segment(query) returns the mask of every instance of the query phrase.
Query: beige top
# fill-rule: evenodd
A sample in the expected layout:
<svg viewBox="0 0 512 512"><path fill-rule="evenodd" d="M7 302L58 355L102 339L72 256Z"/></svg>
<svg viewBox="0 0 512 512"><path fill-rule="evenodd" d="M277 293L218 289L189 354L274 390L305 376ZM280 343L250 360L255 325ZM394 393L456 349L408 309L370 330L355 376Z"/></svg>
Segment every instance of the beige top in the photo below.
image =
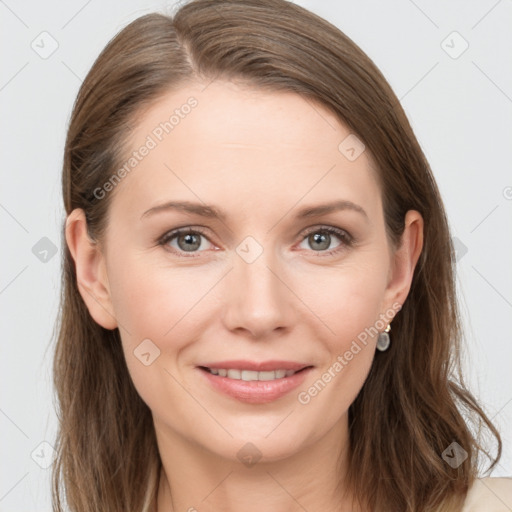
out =
<svg viewBox="0 0 512 512"><path fill-rule="evenodd" d="M512 477L487 477L476 480L472 487L470 488L466 498L462 512L512 512Z"/></svg>

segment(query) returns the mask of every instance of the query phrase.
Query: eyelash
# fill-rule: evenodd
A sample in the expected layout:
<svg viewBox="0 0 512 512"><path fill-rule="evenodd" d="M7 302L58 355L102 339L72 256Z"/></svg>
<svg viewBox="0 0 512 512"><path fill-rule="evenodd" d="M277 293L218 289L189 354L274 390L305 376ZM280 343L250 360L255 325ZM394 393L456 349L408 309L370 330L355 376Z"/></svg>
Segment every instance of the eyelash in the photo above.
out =
<svg viewBox="0 0 512 512"><path fill-rule="evenodd" d="M313 227L304 233L301 242L314 233L323 233L334 234L340 239L341 243L337 248L324 251L311 251L320 253L315 257L324 257L332 255L354 245L355 240L347 231L331 226L322 226L318 227ZM165 246L173 239L181 235L190 234L199 234L209 240L205 230L201 228L187 228L178 228L164 234L161 238L157 240L158 245ZM190 251L190 255L185 255L185 251L177 251L172 248L172 253L185 257L198 257L193 255L195 253Z"/></svg>

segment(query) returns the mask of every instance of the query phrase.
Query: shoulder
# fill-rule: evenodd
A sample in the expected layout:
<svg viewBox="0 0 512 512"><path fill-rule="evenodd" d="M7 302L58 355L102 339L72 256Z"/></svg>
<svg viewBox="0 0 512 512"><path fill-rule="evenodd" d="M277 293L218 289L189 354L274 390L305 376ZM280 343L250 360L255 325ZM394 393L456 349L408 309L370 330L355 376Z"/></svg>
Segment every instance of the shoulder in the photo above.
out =
<svg viewBox="0 0 512 512"><path fill-rule="evenodd" d="M467 495L462 512L507 512L512 511L512 477L488 477L475 480L474 484L470 488Z"/></svg>

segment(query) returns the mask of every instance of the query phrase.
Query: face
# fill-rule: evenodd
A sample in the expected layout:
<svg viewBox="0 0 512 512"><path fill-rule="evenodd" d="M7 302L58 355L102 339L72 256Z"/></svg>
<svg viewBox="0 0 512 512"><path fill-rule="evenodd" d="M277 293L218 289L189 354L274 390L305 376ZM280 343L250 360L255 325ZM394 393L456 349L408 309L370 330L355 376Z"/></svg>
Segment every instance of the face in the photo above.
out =
<svg viewBox="0 0 512 512"><path fill-rule="evenodd" d="M375 354L376 331L383 331L406 298L417 253L408 242L402 254L395 251L387 240L380 189L367 151L358 155L342 144L351 131L321 106L288 92L268 92L217 80L205 88L205 84L191 85L166 95L141 115L130 140L130 169L112 191L109 221L99 262L97 301L82 293L95 320L108 328L119 327L127 365L137 391L152 411L156 428L232 460L244 443L251 441L268 460L277 460L310 445L347 419L348 408L365 382ZM262 362L270 362L265 373L238 374L235 368L257 369ZM280 379L272 370L293 368L298 372ZM236 372L214 375L203 367L226 369L232 366ZM239 377L263 379L256 382L235 379Z"/></svg>

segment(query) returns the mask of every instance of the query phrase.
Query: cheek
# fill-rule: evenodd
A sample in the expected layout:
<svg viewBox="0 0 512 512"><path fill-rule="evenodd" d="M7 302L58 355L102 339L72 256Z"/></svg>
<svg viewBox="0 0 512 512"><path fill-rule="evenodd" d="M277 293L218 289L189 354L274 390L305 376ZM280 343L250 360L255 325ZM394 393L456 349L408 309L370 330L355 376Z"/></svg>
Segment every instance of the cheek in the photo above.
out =
<svg viewBox="0 0 512 512"><path fill-rule="evenodd" d="M152 335L159 337L172 326L172 321L195 294L194 287L199 285L186 280L192 274L185 269L172 268L154 260L151 255L143 253L139 254L135 252L124 255L120 258L113 257L108 270L112 301L117 320L125 325L128 331L148 329L147 336Z"/></svg>
<svg viewBox="0 0 512 512"><path fill-rule="evenodd" d="M171 327L172 318L171 314L179 304L179 297L177 291L178 282L174 288L162 280L163 275L157 280L157 270L142 264L138 265L131 262L124 262L115 267L111 281L111 294L116 318L128 337L136 338L142 336L146 338L158 338Z"/></svg>
<svg viewBox="0 0 512 512"><path fill-rule="evenodd" d="M316 312L331 334L331 339L340 344L340 350L347 341L352 339L365 329L373 325L380 316L387 280L387 269L386 262L374 258L373 261L364 262L358 261L357 264L330 269L321 274L317 273L308 278L301 288L305 303L311 304L311 309Z"/></svg>
<svg viewBox="0 0 512 512"><path fill-rule="evenodd" d="M121 336L123 350L129 373L135 387L142 398L152 411L163 411L168 403L178 404L189 402L178 382L182 381L181 369L176 363L193 341L200 338L200 328L197 321L199 315L206 315L201 299L215 283L214 276L190 280L194 270L174 269L145 261L144 258L126 258L115 263L109 271L109 277L112 301Z"/></svg>
<svg viewBox="0 0 512 512"><path fill-rule="evenodd" d="M201 319L205 320L211 306L208 295L222 276L222 269L193 267L186 268L151 262L148 258L142 257L124 258L109 270L109 280L111 284L111 294L114 311L119 324L125 350L132 351L145 339L150 339L160 348L163 356L172 358L192 340L200 337Z"/></svg>
<svg viewBox="0 0 512 512"><path fill-rule="evenodd" d="M318 311L323 324L328 328L323 330L327 335L320 337L326 350L322 365L315 374L300 390L297 399L310 419L322 417L326 425L332 425L346 412L362 388L370 370L375 354L376 333L375 326L380 317L383 294L386 284L386 269L385 262L374 261L372 265L360 265L333 272L324 279L317 281L317 285L321 285L321 292L309 295L311 310Z"/></svg>

